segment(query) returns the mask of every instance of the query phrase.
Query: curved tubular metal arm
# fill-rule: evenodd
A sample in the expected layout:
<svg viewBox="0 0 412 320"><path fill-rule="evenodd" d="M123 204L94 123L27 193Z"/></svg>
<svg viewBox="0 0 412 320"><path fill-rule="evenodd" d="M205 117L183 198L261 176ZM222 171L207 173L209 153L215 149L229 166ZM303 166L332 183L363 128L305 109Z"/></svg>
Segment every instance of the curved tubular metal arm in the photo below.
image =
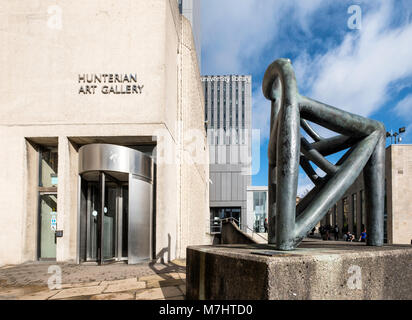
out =
<svg viewBox="0 0 412 320"><path fill-rule="evenodd" d="M304 198L299 201L296 208L296 217L298 217L307 207L322 189L326 183L331 179L327 176L323 178L322 179L308 194L306 194Z"/></svg>
<svg viewBox="0 0 412 320"><path fill-rule="evenodd" d="M310 179L315 185L319 183L320 180L322 180L322 178L318 176L318 175L311 165L310 163L304 155L301 155L300 160L300 164L302 168L308 176Z"/></svg>
<svg viewBox="0 0 412 320"><path fill-rule="evenodd" d="M364 137L371 134L377 130L385 130L383 124L375 120L365 118L336 108L309 98L300 95L300 100L299 105L302 118L308 120L340 134L353 137Z"/></svg>
<svg viewBox="0 0 412 320"><path fill-rule="evenodd" d="M319 152L322 156L326 156L342 151L351 147L355 144L361 140L358 138L350 137L342 135L338 135L330 138L326 138L321 141L315 142L311 144L311 147Z"/></svg>
<svg viewBox="0 0 412 320"><path fill-rule="evenodd" d="M338 168L331 163L325 158L315 149L312 148L310 143L304 138L301 138L301 151L305 156L308 159L314 163L327 174L335 174L338 169Z"/></svg>
<svg viewBox="0 0 412 320"><path fill-rule="evenodd" d="M316 142L318 142L324 139L324 138L319 135L309 124L306 120L301 118L301 126L306 133Z"/></svg>

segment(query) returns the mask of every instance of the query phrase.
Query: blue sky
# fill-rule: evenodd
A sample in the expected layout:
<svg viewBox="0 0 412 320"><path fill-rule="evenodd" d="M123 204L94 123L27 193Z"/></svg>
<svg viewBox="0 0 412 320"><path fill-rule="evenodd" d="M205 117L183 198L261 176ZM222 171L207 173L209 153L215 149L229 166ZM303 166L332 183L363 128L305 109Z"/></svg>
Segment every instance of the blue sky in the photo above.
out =
<svg viewBox="0 0 412 320"><path fill-rule="evenodd" d="M269 130L270 102L265 100L261 92L261 84L264 72L269 64L278 58L291 58L296 73L299 89L302 94L345 110L382 121L388 130L397 130L401 127L407 127L407 131L403 138L403 143L412 143L412 0L370 0L366 1L324 0L202 0L202 74L251 74L253 78L253 97L252 106L253 128L261 130L260 141L254 141L253 147L255 153L253 166L261 168L253 178L253 185L267 185L267 149ZM360 29L352 29L348 27L348 19L353 15L348 13L348 8L352 5L359 5L362 11ZM300 177L298 194L302 194L313 186L307 177L302 173ZM325 135L330 134L324 130L319 131Z"/></svg>

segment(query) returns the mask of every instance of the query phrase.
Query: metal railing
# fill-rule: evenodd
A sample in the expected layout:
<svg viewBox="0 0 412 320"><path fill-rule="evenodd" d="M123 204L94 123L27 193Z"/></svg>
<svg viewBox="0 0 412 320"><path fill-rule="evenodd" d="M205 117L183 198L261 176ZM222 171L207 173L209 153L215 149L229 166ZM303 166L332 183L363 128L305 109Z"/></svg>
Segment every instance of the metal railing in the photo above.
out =
<svg viewBox="0 0 412 320"><path fill-rule="evenodd" d="M239 229L243 231L245 229L251 231L253 239L253 235L256 235L265 241L268 241L268 239L261 235L262 234L257 233L251 228L246 224L242 224L240 221L235 218L231 217L227 218L225 218L217 220L211 220L210 223L210 233L213 234L221 234L222 226L223 221L234 222L235 222Z"/></svg>

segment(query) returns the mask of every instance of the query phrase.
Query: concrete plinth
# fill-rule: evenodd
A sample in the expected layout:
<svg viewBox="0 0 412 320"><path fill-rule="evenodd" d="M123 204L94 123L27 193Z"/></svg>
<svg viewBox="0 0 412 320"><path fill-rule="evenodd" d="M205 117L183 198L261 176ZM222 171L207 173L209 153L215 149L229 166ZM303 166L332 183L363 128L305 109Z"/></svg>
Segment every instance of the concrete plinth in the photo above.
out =
<svg viewBox="0 0 412 320"><path fill-rule="evenodd" d="M271 245L228 245L187 247L187 299L192 300L202 299L211 300L249 300L332 299L336 300L349 299L412 299L412 246L401 246L367 247L362 243L304 241L297 250L290 252L277 251Z"/></svg>

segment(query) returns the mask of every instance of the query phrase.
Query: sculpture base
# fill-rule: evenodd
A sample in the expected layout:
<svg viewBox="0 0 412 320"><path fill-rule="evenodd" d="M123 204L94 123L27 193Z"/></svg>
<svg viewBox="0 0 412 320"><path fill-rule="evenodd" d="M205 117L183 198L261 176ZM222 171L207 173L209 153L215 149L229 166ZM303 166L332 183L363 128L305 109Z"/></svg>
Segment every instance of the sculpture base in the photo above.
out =
<svg viewBox="0 0 412 320"><path fill-rule="evenodd" d="M412 299L412 245L402 245L378 247L368 247L361 243L305 241L294 252L275 251L274 246L257 244L206 246L187 247L187 300L250 300L331 299L357 299L361 300L380 299Z"/></svg>

